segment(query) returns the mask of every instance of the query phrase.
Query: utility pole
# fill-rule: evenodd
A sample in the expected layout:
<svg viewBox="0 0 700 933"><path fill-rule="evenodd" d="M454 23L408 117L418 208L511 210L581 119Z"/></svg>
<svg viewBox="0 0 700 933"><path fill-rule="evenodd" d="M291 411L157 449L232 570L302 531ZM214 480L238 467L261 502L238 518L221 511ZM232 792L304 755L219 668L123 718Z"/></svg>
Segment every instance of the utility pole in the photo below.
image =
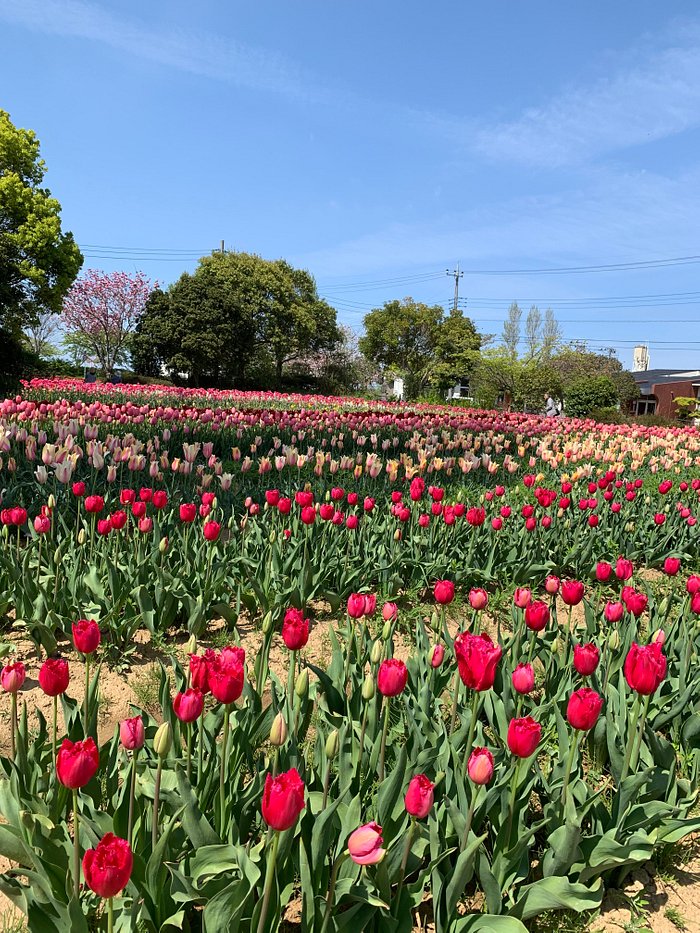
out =
<svg viewBox="0 0 700 933"><path fill-rule="evenodd" d="M225 246L224 239L221 240L220 248L220 252L223 254L225 251Z"/></svg>
<svg viewBox="0 0 700 933"><path fill-rule="evenodd" d="M446 270L446 275L454 277L455 281L454 302L453 308L456 313L458 308L459 296L459 280L463 275L464 273L460 271L458 262L456 270Z"/></svg>

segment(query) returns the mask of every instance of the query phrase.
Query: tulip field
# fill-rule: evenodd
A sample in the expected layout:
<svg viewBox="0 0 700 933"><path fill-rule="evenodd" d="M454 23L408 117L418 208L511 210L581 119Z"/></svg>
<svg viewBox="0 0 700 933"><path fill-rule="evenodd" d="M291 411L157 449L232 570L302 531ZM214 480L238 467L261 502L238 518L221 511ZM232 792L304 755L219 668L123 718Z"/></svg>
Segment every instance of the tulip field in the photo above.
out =
<svg viewBox="0 0 700 933"><path fill-rule="evenodd" d="M700 536L700 433L693 428L604 425L582 420L337 398L36 380L0 404L0 664L0 893L18 909L28 930L237 933L364 931L458 933L523 933L550 911L595 912L606 893L656 854L700 830ZM133 706L107 737L101 728L106 672L129 684L148 649L159 657L157 708ZM26 702L35 686L47 703Z"/></svg>

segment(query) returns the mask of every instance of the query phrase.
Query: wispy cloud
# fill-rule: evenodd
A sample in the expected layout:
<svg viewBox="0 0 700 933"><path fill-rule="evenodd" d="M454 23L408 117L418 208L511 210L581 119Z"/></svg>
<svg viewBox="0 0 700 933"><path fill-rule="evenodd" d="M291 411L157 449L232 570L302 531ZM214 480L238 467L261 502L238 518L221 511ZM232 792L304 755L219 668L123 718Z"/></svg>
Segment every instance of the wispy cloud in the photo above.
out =
<svg viewBox="0 0 700 933"><path fill-rule="evenodd" d="M195 74L229 82L244 87L274 92L300 98L312 98L315 92L295 65L273 52L209 33L185 31L122 18L88 0L0 0L0 19L45 33L96 41L144 59Z"/></svg>
<svg viewBox="0 0 700 933"><path fill-rule="evenodd" d="M696 23L685 23L675 36L667 36L664 50L648 54L645 61L623 68L591 85L567 89L542 105L528 109L518 119L481 128L474 136L474 147L482 156L546 167L583 163L591 157L674 135L700 124L700 37Z"/></svg>

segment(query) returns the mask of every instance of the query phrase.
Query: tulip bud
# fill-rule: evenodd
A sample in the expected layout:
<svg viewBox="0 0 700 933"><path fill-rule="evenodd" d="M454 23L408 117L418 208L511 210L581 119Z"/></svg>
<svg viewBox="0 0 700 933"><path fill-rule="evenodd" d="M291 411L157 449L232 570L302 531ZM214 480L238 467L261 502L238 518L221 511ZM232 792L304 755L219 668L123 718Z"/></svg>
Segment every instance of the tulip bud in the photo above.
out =
<svg viewBox="0 0 700 933"><path fill-rule="evenodd" d="M263 620L262 627L262 631L265 635L269 634L272 629L273 621L271 612L268 612L265 616Z"/></svg>
<svg viewBox="0 0 700 933"><path fill-rule="evenodd" d="M48 508L52 510L54 509L56 505L56 501L54 495L50 494L47 501Z"/></svg>
<svg viewBox="0 0 700 933"><path fill-rule="evenodd" d="M339 734L337 729L333 729L330 733L327 738L325 745L325 753L328 759L333 759L337 755L339 743Z"/></svg>
<svg viewBox="0 0 700 933"><path fill-rule="evenodd" d="M363 683L362 690L362 696L365 701L369 701L373 699L375 695L375 681L371 674L367 674Z"/></svg>
<svg viewBox="0 0 700 933"><path fill-rule="evenodd" d="M166 721L159 726L154 737L153 745L155 753L162 759L166 758L172 745L172 732L170 723Z"/></svg>
<svg viewBox="0 0 700 933"><path fill-rule="evenodd" d="M308 669L304 668L298 676L295 685L295 695L301 699L308 695L309 679Z"/></svg>
<svg viewBox="0 0 700 933"><path fill-rule="evenodd" d="M159 546L159 551L161 555L165 554L167 552L169 544L169 540L167 536L166 536L161 539Z"/></svg>
<svg viewBox="0 0 700 933"><path fill-rule="evenodd" d="M387 642L391 636L392 627L392 623L390 621L386 621L383 626L382 633L382 639Z"/></svg>
<svg viewBox="0 0 700 933"><path fill-rule="evenodd" d="M80 545L84 545L86 537L85 530L84 528L81 528L78 534L78 544Z"/></svg>
<svg viewBox="0 0 700 933"><path fill-rule="evenodd" d="M663 616L667 615L669 609L669 605L670 601L668 596L663 598L659 604L659 615Z"/></svg>
<svg viewBox="0 0 700 933"><path fill-rule="evenodd" d="M561 647L559 638L558 636L554 638L551 646L551 650L552 654L558 654Z"/></svg>
<svg viewBox="0 0 700 933"><path fill-rule="evenodd" d="M375 665L380 663L382 659L383 655L383 650L384 646L380 640L377 640L373 643L370 657L371 663Z"/></svg>
<svg viewBox="0 0 700 933"><path fill-rule="evenodd" d="M619 633L617 629L613 629L609 636L608 643L610 649L614 651L618 649L620 644L620 638Z"/></svg>
<svg viewBox="0 0 700 933"><path fill-rule="evenodd" d="M399 541L401 540L401 531L400 529L396 529L394 533L394 540L398 542Z"/></svg>
<svg viewBox="0 0 700 933"><path fill-rule="evenodd" d="M437 612L433 612L431 618L430 624L433 631L438 632L440 629L440 618Z"/></svg>
<svg viewBox="0 0 700 933"><path fill-rule="evenodd" d="M185 646L185 651L188 656L196 653L197 649L197 640L196 635L192 634L189 639Z"/></svg>
<svg viewBox="0 0 700 933"><path fill-rule="evenodd" d="M273 721L269 737L269 741L273 746L280 747L285 744L288 734L287 724L281 712L278 712Z"/></svg>
<svg viewBox="0 0 700 933"><path fill-rule="evenodd" d="M269 538L269 542L270 544L274 544L276 540L277 535L275 529L270 532Z"/></svg>
<svg viewBox="0 0 700 933"><path fill-rule="evenodd" d="M651 638L651 643L658 643L663 646L666 639L666 635L664 629L657 629L653 634Z"/></svg>

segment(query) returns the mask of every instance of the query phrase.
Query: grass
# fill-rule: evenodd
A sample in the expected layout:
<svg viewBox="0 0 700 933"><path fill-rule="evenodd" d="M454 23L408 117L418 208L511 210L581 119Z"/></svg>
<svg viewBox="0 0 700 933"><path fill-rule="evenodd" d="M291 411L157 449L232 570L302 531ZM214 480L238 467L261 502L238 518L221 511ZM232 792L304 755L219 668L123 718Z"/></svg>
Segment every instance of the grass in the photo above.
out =
<svg viewBox="0 0 700 933"><path fill-rule="evenodd" d="M0 914L0 933L27 933L27 928L25 920L23 916L11 910L7 910Z"/></svg>
<svg viewBox="0 0 700 933"><path fill-rule="evenodd" d="M549 911L534 918L530 927L531 933L600 933L594 922L599 918L599 910L585 912L567 911Z"/></svg>
<svg viewBox="0 0 700 933"><path fill-rule="evenodd" d="M145 668L143 672L133 678L131 685L137 704L143 709L151 713L157 713L161 711L160 696L160 667L153 665Z"/></svg>
<svg viewBox="0 0 700 933"><path fill-rule="evenodd" d="M678 930L683 931L688 930L683 915L676 908L670 907L665 909L664 915Z"/></svg>

